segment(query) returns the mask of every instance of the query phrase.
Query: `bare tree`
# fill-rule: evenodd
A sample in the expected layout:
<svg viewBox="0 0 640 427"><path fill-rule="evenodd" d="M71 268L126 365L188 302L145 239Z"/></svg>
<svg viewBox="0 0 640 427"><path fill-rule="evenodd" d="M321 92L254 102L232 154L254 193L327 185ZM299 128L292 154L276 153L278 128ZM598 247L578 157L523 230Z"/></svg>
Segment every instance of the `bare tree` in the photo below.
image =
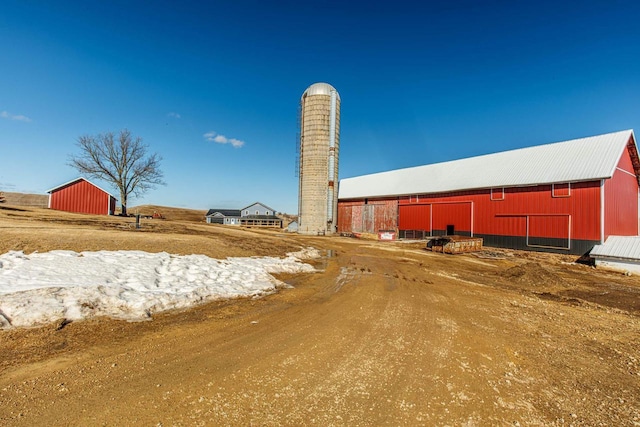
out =
<svg viewBox="0 0 640 427"><path fill-rule="evenodd" d="M143 144L140 137L133 137L130 131L123 129L116 137L113 132L109 132L95 136L87 135L79 137L77 143L81 150L79 154L70 158L70 165L76 168L79 172L110 183L119 190L122 210L122 215L126 215L127 203L129 195L139 196L158 185L165 185L160 167L161 157L156 153L147 156L148 145Z"/></svg>

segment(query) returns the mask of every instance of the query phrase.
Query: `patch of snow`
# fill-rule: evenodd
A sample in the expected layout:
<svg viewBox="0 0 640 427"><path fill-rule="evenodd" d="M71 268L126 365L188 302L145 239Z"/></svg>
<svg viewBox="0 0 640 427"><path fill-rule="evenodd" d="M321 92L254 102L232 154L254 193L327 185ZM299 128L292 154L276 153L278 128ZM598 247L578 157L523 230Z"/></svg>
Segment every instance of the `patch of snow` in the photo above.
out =
<svg viewBox="0 0 640 427"><path fill-rule="evenodd" d="M144 319L159 311L187 307L207 301L243 297L255 297L273 293L281 283L270 274L312 272L314 268L300 260L319 256L319 252L311 247L295 253L288 253L286 258L266 257L241 257L218 260L202 255L188 255L184 256L138 251L119 251L77 252L61 250L27 255L20 251L12 251L0 256L0 328L32 326L52 322L58 319L76 320L96 316L106 316L131 320Z"/></svg>

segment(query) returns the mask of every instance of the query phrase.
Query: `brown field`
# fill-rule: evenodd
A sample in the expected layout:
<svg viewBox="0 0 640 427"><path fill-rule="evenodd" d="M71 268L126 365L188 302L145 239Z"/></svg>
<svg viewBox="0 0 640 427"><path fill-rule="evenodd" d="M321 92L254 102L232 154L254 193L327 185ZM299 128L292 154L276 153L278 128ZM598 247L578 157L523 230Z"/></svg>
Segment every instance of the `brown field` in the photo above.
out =
<svg viewBox="0 0 640 427"><path fill-rule="evenodd" d="M152 205L141 205L136 207L128 208L127 210L129 214L153 215L155 213L160 214L165 219L177 221L185 221L206 223L205 218L207 210L198 210ZM119 213L119 205L117 211Z"/></svg>
<svg viewBox="0 0 640 427"><path fill-rule="evenodd" d="M640 425L640 278L578 264L568 256L488 249L479 254L445 255L425 251L421 243L377 242L335 237L306 237L268 230L232 228L203 224L203 212L146 206L163 214L166 220L143 220L141 230L135 230L133 218L90 216L1 204L0 209L0 250L46 251L55 249L88 250L132 249L181 254L201 253L214 257L283 254L309 245L320 249L327 255L315 262L318 273L278 277L293 286L261 299L214 302L187 310L161 313L148 322L127 322L103 318L34 328L0 330L0 426L66 425L359 425L363 426L398 425Z"/></svg>
<svg viewBox="0 0 640 427"><path fill-rule="evenodd" d="M48 205L48 195L32 194L25 193L9 192L3 191L1 195L4 197L3 205L26 207L46 208Z"/></svg>

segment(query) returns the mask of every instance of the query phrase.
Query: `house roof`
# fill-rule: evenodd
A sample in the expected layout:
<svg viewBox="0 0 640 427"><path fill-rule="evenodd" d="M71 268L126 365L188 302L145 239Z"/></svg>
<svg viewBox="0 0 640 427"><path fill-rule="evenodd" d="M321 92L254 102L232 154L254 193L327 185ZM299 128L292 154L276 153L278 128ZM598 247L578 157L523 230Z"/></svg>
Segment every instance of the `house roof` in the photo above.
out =
<svg viewBox="0 0 640 427"><path fill-rule="evenodd" d="M640 237L636 236L609 236L604 244L594 246L590 253L590 255L596 258L601 257L628 259L640 260Z"/></svg>
<svg viewBox="0 0 640 427"><path fill-rule="evenodd" d="M241 210L231 209L209 209L205 216L212 216L216 214L216 213L220 213L222 216L229 217L240 217L241 212L239 211Z"/></svg>
<svg viewBox="0 0 640 427"><path fill-rule="evenodd" d="M274 212L276 211L272 208L260 202L255 202L241 209L241 211L249 208L257 204L261 205L262 206L268 210Z"/></svg>
<svg viewBox="0 0 640 427"><path fill-rule="evenodd" d="M437 193L475 189L586 181L611 178L623 152L631 139L637 153L637 147L633 129L618 132L501 152L451 161L342 179L339 186L339 199Z"/></svg>
<svg viewBox="0 0 640 427"><path fill-rule="evenodd" d="M79 177L75 179L62 184L55 187L46 191L47 193L51 193L62 188L70 185L80 181L85 181L90 184L104 192L110 196L115 198L115 196L114 196L107 191L83 177Z"/></svg>

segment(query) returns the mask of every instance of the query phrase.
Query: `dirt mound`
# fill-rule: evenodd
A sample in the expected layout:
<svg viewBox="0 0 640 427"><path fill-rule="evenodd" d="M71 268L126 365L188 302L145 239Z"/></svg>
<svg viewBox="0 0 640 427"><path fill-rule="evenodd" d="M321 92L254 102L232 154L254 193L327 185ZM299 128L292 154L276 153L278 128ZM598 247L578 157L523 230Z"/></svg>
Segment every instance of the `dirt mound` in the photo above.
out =
<svg viewBox="0 0 640 427"><path fill-rule="evenodd" d="M507 269L502 275L507 278L520 284L532 286L546 286L551 285L555 286L564 283L558 275L537 262L533 262L514 266Z"/></svg>

